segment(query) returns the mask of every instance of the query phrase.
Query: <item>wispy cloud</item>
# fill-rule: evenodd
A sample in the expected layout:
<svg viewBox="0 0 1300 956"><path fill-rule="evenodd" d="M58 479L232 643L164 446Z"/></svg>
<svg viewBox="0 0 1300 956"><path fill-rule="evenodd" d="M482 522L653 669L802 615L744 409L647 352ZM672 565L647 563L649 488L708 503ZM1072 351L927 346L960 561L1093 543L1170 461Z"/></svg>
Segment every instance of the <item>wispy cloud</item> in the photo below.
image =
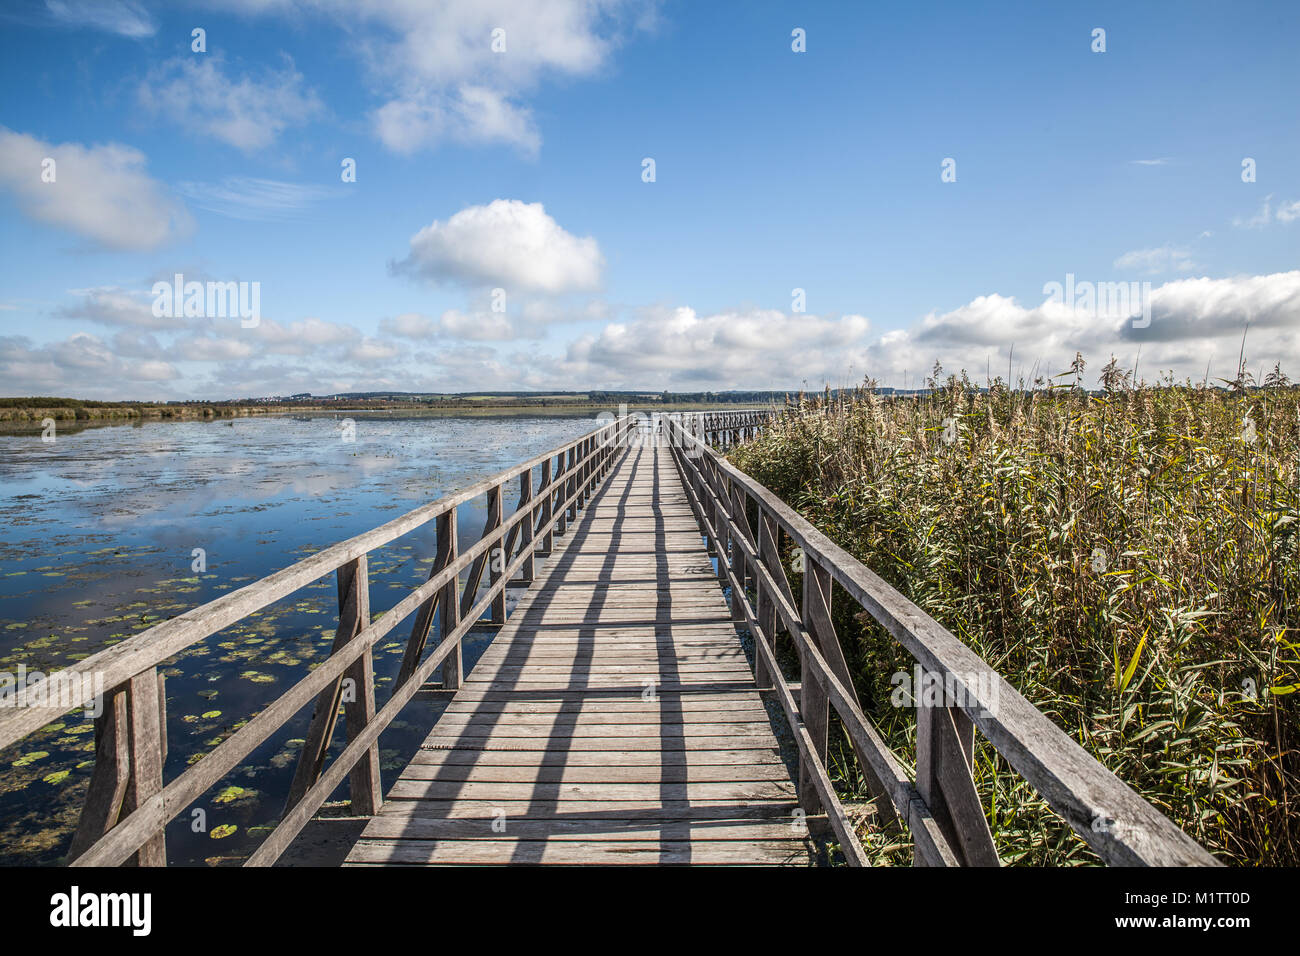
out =
<svg viewBox="0 0 1300 956"><path fill-rule="evenodd" d="M1193 270L1196 266L1189 249L1167 244L1161 247L1133 250L1125 253L1114 260L1113 266L1118 269L1137 270L1152 275L1171 272L1185 272Z"/></svg>
<svg viewBox="0 0 1300 956"><path fill-rule="evenodd" d="M90 28L130 38L141 38L153 36L157 32L157 28L150 15L143 5L133 0L46 0L46 8L54 19L69 26Z"/></svg>
<svg viewBox="0 0 1300 956"><path fill-rule="evenodd" d="M455 339L471 341L512 341L526 338L531 334L538 334L539 330L515 323L507 314L482 310L465 312L451 308L437 318L417 313L404 313L392 318L383 318L379 324L380 331L388 335L416 341L429 341L441 339Z"/></svg>
<svg viewBox="0 0 1300 956"><path fill-rule="evenodd" d="M1272 202L1274 196L1270 193L1263 201L1258 209L1252 216L1245 218L1234 218L1233 225L1238 228L1255 229L1263 229L1273 222L1289 224L1300 218L1300 200L1281 201L1274 210Z"/></svg>
<svg viewBox="0 0 1300 956"><path fill-rule="evenodd" d="M249 177L227 177L218 182L182 182L177 184L177 191L187 198L196 207L234 219L249 221L287 221L299 218L314 204L325 199L342 195L342 190L320 186Z"/></svg>
<svg viewBox="0 0 1300 956"><path fill-rule="evenodd" d="M1130 164L1149 166L1158 166L1169 165L1170 158L1156 158L1154 159L1139 159L1131 160Z"/></svg>
<svg viewBox="0 0 1300 956"><path fill-rule="evenodd" d="M325 110L322 103L286 55L282 69L265 71L259 79L246 72L233 79L227 75L222 54L214 53L201 58L175 57L153 70L137 88L138 103L147 111L179 120L193 132L214 138L247 152L267 148L286 128L302 125Z"/></svg>
<svg viewBox="0 0 1300 956"><path fill-rule="evenodd" d="M1268 224L1272 217L1271 202L1273 197L1270 193L1263 201L1255 214L1247 218L1238 217L1233 220L1234 227L1251 229L1262 228Z"/></svg>

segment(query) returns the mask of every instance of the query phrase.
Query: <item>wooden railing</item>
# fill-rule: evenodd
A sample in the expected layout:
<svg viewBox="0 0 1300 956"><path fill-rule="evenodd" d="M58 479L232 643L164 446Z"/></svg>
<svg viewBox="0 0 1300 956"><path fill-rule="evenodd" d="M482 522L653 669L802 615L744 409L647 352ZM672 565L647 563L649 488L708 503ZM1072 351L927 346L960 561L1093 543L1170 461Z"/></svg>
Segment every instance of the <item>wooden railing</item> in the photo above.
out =
<svg viewBox="0 0 1300 956"><path fill-rule="evenodd" d="M705 444L725 450L734 444L752 439L776 414L774 410L758 409L745 409L740 411L683 413L668 416L667 420L675 421Z"/></svg>
<svg viewBox="0 0 1300 956"><path fill-rule="evenodd" d="M118 865L133 859L141 865L166 865L164 828L314 699L315 707L282 819L245 865L271 865L346 777L354 813L372 815L381 803L378 737L440 665L444 689L460 686L462 638L487 614L493 623L505 622L507 581L532 582L536 555L545 555L607 475L626 445L633 417L613 418L584 436L320 552L285 569L167 621L23 689L12 707L0 712L0 748L8 746L73 709L93 703L95 687L107 688L95 725L96 757L86 800L68 858L75 865ZM339 622L329 658L171 782L164 784L162 771L166 748L164 685L159 666L181 651L333 572L337 579ZM428 579L380 617L371 621L367 554L432 521L437 523L438 550ZM375 644L414 612L415 616L397 682L387 703L376 711L372 656ZM457 506L486 494L488 516L479 541L461 551L457 539ZM333 763L325 764L340 705L344 708L346 744ZM502 514L503 488L519 481L519 505L510 515ZM424 654L435 615L439 629L432 652Z"/></svg>
<svg viewBox="0 0 1300 956"><path fill-rule="evenodd" d="M1209 853L1093 758L956 637L815 528L767 489L717 454L710 444L726 446L747 436L774 413L749 412L731 420L709 414L665 420L663 428L710 550L717 555L719 579L730 588L733 619L750 630L756 650L755 676L760 688L774 690L792 728L799 753L798 799L806 813L824 812L849 864L863 865L868 860L826 770L830 708L838 715L885 827L904 821L912 834L916 865L999 865L998 854L972 777L975 728L1106 863L1118 865L1219 865ZM831 616L833 582L907 650L920 666L921 686L913 689L917 719L916 765L914 775L902 766L861 708ZM773 642L779 626L797 647L801 673L797 696L777 664ZM797 570L802 570L802 600L793 594L782 561L782 534L793 542Z"/></svg>

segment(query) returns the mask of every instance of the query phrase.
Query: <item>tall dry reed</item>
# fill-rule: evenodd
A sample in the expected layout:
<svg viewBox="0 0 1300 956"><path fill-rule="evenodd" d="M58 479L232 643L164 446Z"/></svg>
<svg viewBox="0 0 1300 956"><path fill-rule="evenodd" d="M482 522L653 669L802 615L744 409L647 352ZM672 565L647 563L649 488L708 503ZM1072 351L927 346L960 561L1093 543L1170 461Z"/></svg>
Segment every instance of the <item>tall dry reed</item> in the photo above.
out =
<svg viewBox="0 0 1300 956"><path fill-rule="evenodd" d="M867 387L851 397L799 398L764 436L732 453L733 460L967 643L1081 745L1221 859L1244 864L1300 864L1300 759L1296 752L1300 705L1300 390L1273 379L1273 387L1135 386L1111 364L1102 376L1108 390L973 388L965 378L950 377L922 397L882 397ZM1090 862L1092 854L990 747L980 746L976 781L1004 860L1046 864ZM890 676L913 663L881 628L859 622L842 601L835 619L865 707L900 756L914 752L912 712L890 705ZM841 745L836 754L847 788L856 783ZM898 845L877 841L883 860Z"/></svg>

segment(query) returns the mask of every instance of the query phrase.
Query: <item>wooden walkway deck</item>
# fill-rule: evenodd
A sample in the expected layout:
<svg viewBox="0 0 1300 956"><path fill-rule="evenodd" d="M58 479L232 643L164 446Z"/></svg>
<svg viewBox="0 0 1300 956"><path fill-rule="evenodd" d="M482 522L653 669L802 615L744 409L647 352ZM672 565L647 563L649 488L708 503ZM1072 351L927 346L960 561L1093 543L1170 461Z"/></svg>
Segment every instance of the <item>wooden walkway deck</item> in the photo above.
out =
<svg viewBox="0 0 1300 956"><path fill-rule="evenodd" d="M974 770L977 732L1103 862L1115 865L1214 866L1217 860L1087 752L960 640L720 453L773 421L770 409L674 414L652 418L648 428L666 444L645 444L645 418L620 412L588 433L218 597L22 688L0 715L0 748L22 740L74 709L96 704L94 767L68 858L72 866L166 865L166 828L178 825L257 750L310 708L311 715L281 819L243 865L272 866L342 784L348 788L351 815L368 820L348 864L628 863L807 864L818 858L804 821L851 866L873 862L828 770L831 731L852 745L852 767L874 799L876 826L910 839L915 865L999 866L1002 862ZM165 671L178 654L331 574L337 578L338 622L331 654L175 778L164 778L167 726ZM915 758L904 764L862 709L832 612L844 602L857 621L874 621L915 661ZM427 580L378 617L370 609L369 554L419 529L436 527L437 549ZM384 795L378 739L439 669L454 697L418 753ZM375 647L410 622L401 671L379 703L374 672ZM789 778L758 685L780 706L797 756L798 784ZM490 620L501 630L465 680L460 678L464 636ZM468 546L458 531L458 509L474 500L486 503L484 531ZM512 615L506 607L506 586L529 586ZM739 626L753 639L753 672L736 633ZM346 743L330 759L341 716ZM517 484L516 508L506 511L507 491ZM777 658L777 640L798 656Z"/></svg>
<svg viewBox="0 0 1300 956"><path fill-rule="evenodd" d="M796 796L728 608L668 449L631 448L564 538L463 685L348 857L348 864L648 863L809 864L813 851L797 812Z"/></svg>

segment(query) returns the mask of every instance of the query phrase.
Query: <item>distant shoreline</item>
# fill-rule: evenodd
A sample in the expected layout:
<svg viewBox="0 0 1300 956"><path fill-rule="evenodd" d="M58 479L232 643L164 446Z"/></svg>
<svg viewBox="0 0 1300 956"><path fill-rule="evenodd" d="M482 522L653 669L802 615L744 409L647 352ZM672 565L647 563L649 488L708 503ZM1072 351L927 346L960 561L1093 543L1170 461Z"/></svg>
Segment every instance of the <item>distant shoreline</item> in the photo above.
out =
<svg viewBox="0 0 1300 956"><path fill-rule="evenodd" d="M170 404L86 401L74 399L30 399L0 398L0 434L16 435L40 431L47 420L76 429L95 426L175 421L210 421L298 414L397 412L449 415L535 412L545 414L611 411L622 405L629 411L676 411L751 405L764 402L756 398L748 401L638 401L579 398L540 397L536 399L486 396L479 398L462 398L404 401L373 399L334 399L293 402L199 402ZM18 404L24 401L46 402L51 404Z"/></svg>

